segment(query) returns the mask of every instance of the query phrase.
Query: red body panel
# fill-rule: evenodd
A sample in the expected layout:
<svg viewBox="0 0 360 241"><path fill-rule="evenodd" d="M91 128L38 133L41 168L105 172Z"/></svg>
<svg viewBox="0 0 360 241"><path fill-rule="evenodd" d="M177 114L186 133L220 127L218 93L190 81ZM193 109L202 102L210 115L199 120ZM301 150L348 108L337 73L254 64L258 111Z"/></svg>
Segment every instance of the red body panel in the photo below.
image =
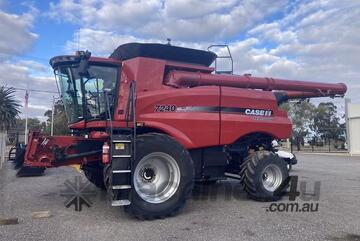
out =
<svg viewBox="0 0 360 241"><path fill-rule="evenodd" d="M273 115L264 117L260 116L221 112L221 131L220 144L230 144L246 134L259 132L267 134L277 139L288 138L291 134L291 123L287 116L287 114L279 109L275 98L274 93L263 91L226 87L221 87L221 107L228 107L244 108L257 109L265 109L273 111Z"/></svg>
<svg viewBox="0 0 360 241"><path fill-rule="evenodd" d="M202 111L190 112L175 111L167 112L157 112L155 107L160 105L169 106L176 106L177 108L198 106L207 107L215 107L220 105L220 88L216 86L210 87L201 87L189 89L174 89L140 92L137 94L137 121L145 123L145 126L158 129L170 135L175 138L184 146L189 149L210 146L219 145L220 125L220 118L219 111L215 112Z"/></svg>
<svg viewBox="0 0 360 241"><path fill-rule="evenodd" d="M187 89L174 89L155 91L139 92L137 98L137 121L144 123L148 127L158 129L174 137L188 149L210 146L230 144L242 136L251 133L260 132L268 134L276 138L288 138L291 134L291 123L285 112L279 110L275 97L271 92L224 87L213 86L209 87L199 87ZM179 109L190 107L229 107L242 108L264 109L273 110L273 116L269 117L264 117L252 116L236 113L225 112L218 108L218 110L203 110L184 112L180 110L172 112L155 112L156 105L175 106Z"/></svg>

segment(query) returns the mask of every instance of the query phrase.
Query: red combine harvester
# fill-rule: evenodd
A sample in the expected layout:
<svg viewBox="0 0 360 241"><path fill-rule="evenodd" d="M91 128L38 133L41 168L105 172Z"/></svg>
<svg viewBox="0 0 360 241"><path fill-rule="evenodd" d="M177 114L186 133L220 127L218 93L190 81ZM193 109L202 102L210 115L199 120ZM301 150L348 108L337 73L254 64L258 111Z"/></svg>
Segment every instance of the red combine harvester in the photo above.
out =
<svg viewBox="0 0 360 241"><path fill-rule="evenodd" d="M292 99L329 96L329 97L344 96L347 87L341 83L335 84L285 80L234 75L230 72L220 73L210 66L218 56L212 52L159 44L128 43L120 46L107 58L91 57L90 52L78 52L73 56L58 56L51 59L50 63L55 73L72 134L71 136L48 136L35 132L30 135L28 144L20 157L21 169L17 176L39 175L47 168L76 164L80 164L87 178L97 186L107 190L111 198L111 206L125 206L125 211L139 218L151 219L169 216L176 213L184 204L191 192L195 181L214 181L228 177L239 178L250 198L262 201L271 201L279 199L283 182L288 176L287 164L270 143L274 140L290 138L292 126L286 112L279 108L280 104Z"/></svg>

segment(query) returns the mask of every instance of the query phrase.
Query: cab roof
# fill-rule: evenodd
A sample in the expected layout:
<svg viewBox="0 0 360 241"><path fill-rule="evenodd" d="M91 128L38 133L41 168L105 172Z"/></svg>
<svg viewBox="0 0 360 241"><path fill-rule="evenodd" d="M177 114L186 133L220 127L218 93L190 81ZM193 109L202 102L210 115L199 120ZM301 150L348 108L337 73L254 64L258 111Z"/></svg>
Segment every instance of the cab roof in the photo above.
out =
<svg viewBox="0 0 360 241"><path fill-rule="evenodd" d="M119 46L109 57L115 59L122 61L138 57L144 57L180 62L194 64L205 66L210 66L216 58L217 56L214 52L194 49L175 46L170 45L166 44L150 43L128 43Z"/></svg>

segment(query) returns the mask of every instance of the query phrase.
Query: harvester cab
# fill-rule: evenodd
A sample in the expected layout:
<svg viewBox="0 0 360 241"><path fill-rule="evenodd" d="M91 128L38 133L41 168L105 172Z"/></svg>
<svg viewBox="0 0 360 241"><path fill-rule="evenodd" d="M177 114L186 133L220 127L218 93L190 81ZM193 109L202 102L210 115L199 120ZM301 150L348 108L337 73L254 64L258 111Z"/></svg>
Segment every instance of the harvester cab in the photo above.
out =
<svg viewBox="0 0 360 241"><path fill-rule="evenodd" d="M344 84L323 83L234 75L232 71L222 72L211 67L218 56L212 52L160 44L129 43L120 46L107 58L94 57L88 52L79 52L75 55L53 57L50 62L55 74L72 135L68 136L49 136L35 132L31 133L28 144L24 150L20 162L23 166L18 175L22 176L34 170L38 170L37 174L41 174L45 168L79 164L88 180L100 188L105 189L110 193L112 206L125 206L125 211L137 217L149 219L169 216L175 213L183 206L191 191L195 181L215 181L229 177L239 179L251 199L266 201L279 199L288 173L284 156L273 147L272 140L290 138L292 126L287 114L278 106L288 100L324 96L334 97L344 95L347 89Z"/></svg>
<svg viewBox="0 0 360 241"><path fill-rule="evenodd" d="M110 93L113 97L116 86L121 65L121 62L116 61L110 62L103 61L99 58L91 58L89 52L81 52L75 56L58 56L50 60L51 65L54 69L54 72L57 79L58 86L67 116L70 125L82 121L101 120L105 120L109 119L105 94ZM112 110L115 102L114 101L109 103Z"/></svg>

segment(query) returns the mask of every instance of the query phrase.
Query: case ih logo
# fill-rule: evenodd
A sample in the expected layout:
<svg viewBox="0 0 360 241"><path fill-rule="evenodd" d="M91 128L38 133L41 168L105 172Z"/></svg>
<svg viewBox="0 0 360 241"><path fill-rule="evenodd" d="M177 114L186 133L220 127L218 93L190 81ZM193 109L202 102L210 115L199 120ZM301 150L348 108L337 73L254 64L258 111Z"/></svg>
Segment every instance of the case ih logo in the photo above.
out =
<svg viewBox="0 0 360 241"><path fill-rule="evenodd" d="M271 110L255 109L245 109L245 114L248 115L263 116L270 116L272 115L272 111Z"/></svg>

